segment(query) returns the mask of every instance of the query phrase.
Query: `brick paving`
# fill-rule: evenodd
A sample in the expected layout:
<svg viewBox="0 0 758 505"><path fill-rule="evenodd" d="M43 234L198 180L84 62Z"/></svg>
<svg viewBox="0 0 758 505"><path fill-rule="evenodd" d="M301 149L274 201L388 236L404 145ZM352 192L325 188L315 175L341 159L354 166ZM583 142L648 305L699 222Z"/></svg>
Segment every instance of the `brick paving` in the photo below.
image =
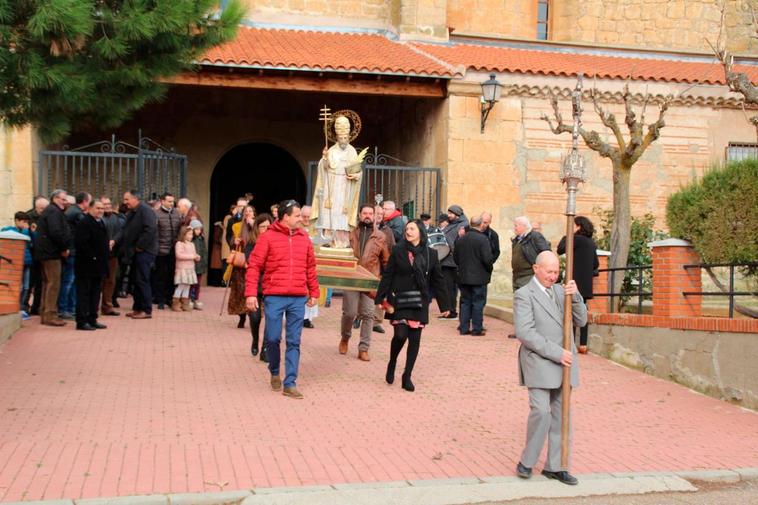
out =
<svg viewBox="0 0 758 505"><path fill-rule="evenodd" d="M513 475L525 435L527 393L516 382L516 342L504 338L511 326L489 318L487 337L460 337L454 332L455 322L434 322L425 330L414 380L418 390L411 394L383 382L390 336L374 334L370 363L357 361L357 331L348 356L337 354L339 299L316 320L316 330L304 330L300 385L306 400L291 400L269 390L266 365L249 355L249 330L236 329L236 318L218 315L221 289L203 290L207 310L190 314L156 311L153 321L102 318L111 328L93 333L43 327L34 318L0 348L0 501L211 491L266 487L479 476ZM582 386L574 394L575 436L573 470L577 473L677 470L758 467L758 414L591 356L581 357Z"/></svg>

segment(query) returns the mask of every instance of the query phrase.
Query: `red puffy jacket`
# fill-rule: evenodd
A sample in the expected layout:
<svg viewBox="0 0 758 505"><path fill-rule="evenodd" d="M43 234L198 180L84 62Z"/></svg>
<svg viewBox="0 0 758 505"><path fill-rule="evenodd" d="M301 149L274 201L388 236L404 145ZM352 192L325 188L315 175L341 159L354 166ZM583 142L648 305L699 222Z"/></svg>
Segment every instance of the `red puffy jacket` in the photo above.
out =
<svg viewBox="0 0 758 505"><path fill-rule="evenodd" d="M308 296L314 298L319 298L319 288L316 271L314 248L308 235L301 229L291 230L277 220L270 228L257 239L254 249L248 260L248 267L246 272L245 297L257 296L260 273L263 271L263 295L268 296Z"/></svg>

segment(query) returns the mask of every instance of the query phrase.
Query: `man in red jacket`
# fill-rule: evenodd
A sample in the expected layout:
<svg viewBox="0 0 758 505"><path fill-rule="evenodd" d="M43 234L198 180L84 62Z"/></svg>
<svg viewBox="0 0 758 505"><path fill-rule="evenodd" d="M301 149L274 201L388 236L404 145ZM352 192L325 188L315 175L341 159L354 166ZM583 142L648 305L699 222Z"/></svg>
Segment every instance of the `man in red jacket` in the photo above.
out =
<svg viewBox="0 0 758 505"><path fill-rule="evenodd" d="M248 261L245 292L247 309L255 312L258 307L258 286L260 274L264 271L262 287L264 298L264 309L266 322L264 334L273 391L282 390L282 382L280 378L280 346L283 316L286 316L286 337L284 395L298 399L304 398L296 386L300 353L300 343L306 302L310 307L317 303L319 291L314 250L310 238L301 227L300 204L294 200L287 200L278 205L278 220L265 232L258 239Z"/></svg>

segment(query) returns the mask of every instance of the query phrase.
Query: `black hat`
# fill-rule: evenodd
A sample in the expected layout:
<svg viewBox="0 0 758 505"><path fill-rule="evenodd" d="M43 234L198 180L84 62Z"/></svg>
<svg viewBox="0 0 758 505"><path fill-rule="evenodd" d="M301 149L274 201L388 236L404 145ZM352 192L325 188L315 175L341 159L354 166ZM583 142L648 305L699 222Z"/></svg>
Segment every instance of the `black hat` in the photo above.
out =
<svg viewBox="0 0 758 505"><path fill-rule="evenodd" d="M449 219L447 214L446 213L442 213L438 215L437 222L438 224L444 221L448 221Z"/></svg>
<svg viewBox="0 0 758 505"><path fill-rule="evenodd" d="M423 213L420 215L420 219L422 220L426 220L431 219L431 215L427 213Z"/></svg>

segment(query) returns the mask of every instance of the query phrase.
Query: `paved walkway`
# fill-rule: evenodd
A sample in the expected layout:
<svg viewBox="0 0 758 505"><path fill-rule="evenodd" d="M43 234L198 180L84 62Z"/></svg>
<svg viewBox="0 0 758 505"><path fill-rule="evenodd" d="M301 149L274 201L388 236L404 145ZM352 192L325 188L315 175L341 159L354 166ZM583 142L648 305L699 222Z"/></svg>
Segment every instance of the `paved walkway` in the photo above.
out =
<svg viewBox="0 0 758 505"><path fill-rule="evenodd" d="M266 487L463 477L512 475L523 443L527 410L526 391L516 384L516 342L504 338L510 326L489 318L487 337L457 337L454 322L434 322L425 332L414 378L418 390L411 394L383 382L390 336L374 334L371 363L357 361L357 337L347 356L337 354L339 299L315 321L317 329L304 331L300 387L306 398L299 402L269 391L266 366L249 355L249 331L236 328L236 318L218 315L221 289L203 290L207 310L190 314L156 311L153 321L104 318L111 328L93 333L43 327L33 319L0 348L0 501L228 490ZM674 384L619 367L594 355L581 358L582 387L573 395L575 413L573 470L578 473L758 467L758 414L692 392Z"/></svg>

